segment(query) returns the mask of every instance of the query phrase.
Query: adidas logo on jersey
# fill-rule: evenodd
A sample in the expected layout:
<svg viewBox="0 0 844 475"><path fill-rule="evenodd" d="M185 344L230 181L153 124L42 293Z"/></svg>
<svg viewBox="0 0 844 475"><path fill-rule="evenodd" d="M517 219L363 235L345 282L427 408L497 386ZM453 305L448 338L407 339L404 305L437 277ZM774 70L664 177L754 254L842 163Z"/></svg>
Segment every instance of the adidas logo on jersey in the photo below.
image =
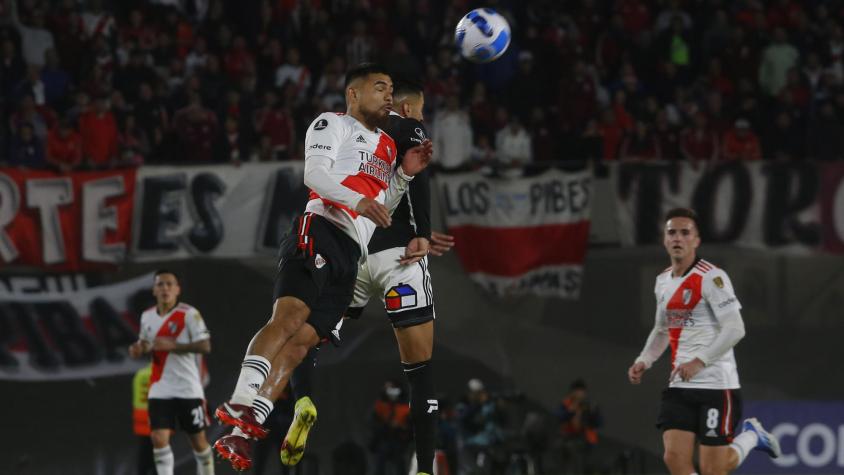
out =
<svg viewBox="0 0 844 475"><path fill-rule="evenodd" d="M359 143L368 143L362 135L358 135L357 139L356 137L356 142Z"/></svg>
<svg viewBox="0 0 844 475"><path fill-rule="evenodd" d="M706 434L707 437L718 437L718 435L715 431L714 429L710 429Z"/></svg>

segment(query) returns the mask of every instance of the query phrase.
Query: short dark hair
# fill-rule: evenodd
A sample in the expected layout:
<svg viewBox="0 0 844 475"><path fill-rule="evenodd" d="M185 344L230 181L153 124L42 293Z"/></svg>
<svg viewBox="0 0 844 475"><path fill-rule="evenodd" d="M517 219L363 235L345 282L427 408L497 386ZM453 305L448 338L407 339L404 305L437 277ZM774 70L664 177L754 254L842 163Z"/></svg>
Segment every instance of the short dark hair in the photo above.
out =
<svg viewBox="0 0 844 475"><path fill-rule="evenodd" d="M167 274L173 275L178 283L180 284L180 279L179 275L175 272L169 269L163 268L159 269L157 269L154 274L154 279L160 275Z"/></svg>
<svg viewBox="0 0 844 475"><path fill-rule="evenodd" d="M419 95L423 94L423 87L419 83L411 81L404 79L399 79L395 80L394 79L393 94L395 98L407 95Z"/></svg>
<svg viewBox="0 0 844 475"><path fill-rule="evenodd" d="M390 76L390 72L383 66L377 63L365 62L358 65L352 68L346 73L345 82L345 88L348 88L351 83L357 79L366 77L372 74L384 74Z"/></svg>
<svg viewBox="0 0 844 475"><path fill-rule="evenodd" d="M681 217L690 219L694 222L695 228L699 231L700 229L698 221L698 215L693 209L689 208L677 207L679 208L674 208L668 211L665 218L666 223L669 219Z"/></svg>

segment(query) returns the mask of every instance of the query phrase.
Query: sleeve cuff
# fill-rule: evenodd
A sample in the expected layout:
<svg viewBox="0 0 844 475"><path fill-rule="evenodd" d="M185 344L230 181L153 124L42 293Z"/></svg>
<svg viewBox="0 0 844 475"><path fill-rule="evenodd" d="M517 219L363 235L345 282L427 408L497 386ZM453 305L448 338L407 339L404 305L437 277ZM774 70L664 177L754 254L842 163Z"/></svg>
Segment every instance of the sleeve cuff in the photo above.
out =
<svg viewBox="0 0 844 475"><path fill-rule="evenodd" d="M403 170L400 164L396 169L396 172L398 176L402 179L407 182L409 182L413 180L413 176L406 175Z"/></svg>
<svg viewBox="0 0 844 475"><path fill-rule="evenodd" d="M652 365L653 362L649 361L645 358L641 356L638 356L634 362L634 364L641 362L645 364L646 368L646 369L650 369Z"/></svg>

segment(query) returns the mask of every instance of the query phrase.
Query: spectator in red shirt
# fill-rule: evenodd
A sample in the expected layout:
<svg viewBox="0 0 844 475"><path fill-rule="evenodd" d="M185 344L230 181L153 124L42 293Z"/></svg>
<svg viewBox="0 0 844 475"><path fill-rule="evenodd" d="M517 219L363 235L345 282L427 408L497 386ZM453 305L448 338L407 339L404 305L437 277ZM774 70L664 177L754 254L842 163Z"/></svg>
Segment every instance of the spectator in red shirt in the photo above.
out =
<svg viewBox="0 0 844 475"><path fill-rule="evenodd" d="M57 126L51 129L48 135L47 142L46 159L49 164L57 168L62 173L67 173L81 164L83 155L82 138L80 134L72 127L70 121L63 119L58 122Z"/></svg>
<svg viewBox="0 0 844 475"><path fill-rule="evenodd" d="M295 141L294 124L289 109L282 100L279 99L274 92L270 91L265 95L265 107L260 110L256 115L256 127L261 135L268 136L275 156L277 160L285 160L289 158L290 152L290 148Z"/></svg>
<svg viewBox="0 0 844 475"><path fill-rule="evenodd" d="M603 113L602 120L598 127L598 132L602 140L603 160L615 160L618 156L618 150L624 135L625 131L619 124L612 109L606 109Z"/></svg>
<svg viewBox="0 0 844 475"><path fill-rule="evenodd" d="M656 136L650 128L647 123L641 120L636 120L634 130L625 137L620 154L621 160L657 160L661 159L661 151L659 142Z"/></svg>
<svg viewBox="0 0 844 475"><path fill-rule="evenodd" d="M173 119L173 126L179 145L180 156L174 158L179 161L210 163L214 157L212 148L216 141L216 136L219 129L218 120L213 111L203 107L200 95L192 90L189 94L189 105L177 111Z"/></svg>
<svg viewBox="0 0 844 475"><path fill-rule="evenodd" d="M110 167L115 165L118 151L118 129L115 118L110 109L110 104L106 95L100 95L96 100L93 109L86 112L79 118L79 127L83 145L83 156L88 164L95 167Z"/></svg>
<svg viewBox="0 0 844 475"><path fill-rule="evenodd" d="M720 153L719 135L709 128L706 115L702 113L698 113L694 118L694 126L685 128L681 134L680 144L683 157L693 163L700 161L718 160Z"/></svg>
<svg viewBox="0 0 844 475"><path fill-rule="evenodd" d="M747 120L742 118L737 120L733 129L729 130L724 134L723 145L723 155L725 159L732 160L761 160L761 151L759 141L756 135L750 128L750 124Z"/></svg>

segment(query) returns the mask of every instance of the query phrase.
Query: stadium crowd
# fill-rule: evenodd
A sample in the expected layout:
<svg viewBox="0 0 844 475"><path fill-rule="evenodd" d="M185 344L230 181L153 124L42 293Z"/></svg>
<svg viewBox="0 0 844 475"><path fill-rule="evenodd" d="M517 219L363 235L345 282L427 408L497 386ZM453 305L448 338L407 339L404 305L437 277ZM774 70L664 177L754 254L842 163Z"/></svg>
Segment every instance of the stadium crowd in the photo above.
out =
<svg viewBox="0 0 844 475"><path fill-rule="evenodd" d="M438 165L444 168L474 167L491 162L510 165L571 159L622 160L832 160L844 158L844 2L837 0L637 0L519 1L371 0L114 0L1 0L0 5L0 163L10 166L72 170L159 163L221 163L302 159L305 127L322 110L345 110L343 83L346 67L367 60L381 61L401 76L425 85L426 117L435 142ZM492 63L478 66L460 59L453 47L454 25L467 10L479 6L495 7L509 19L515 37L506 55Z"/></svg>

